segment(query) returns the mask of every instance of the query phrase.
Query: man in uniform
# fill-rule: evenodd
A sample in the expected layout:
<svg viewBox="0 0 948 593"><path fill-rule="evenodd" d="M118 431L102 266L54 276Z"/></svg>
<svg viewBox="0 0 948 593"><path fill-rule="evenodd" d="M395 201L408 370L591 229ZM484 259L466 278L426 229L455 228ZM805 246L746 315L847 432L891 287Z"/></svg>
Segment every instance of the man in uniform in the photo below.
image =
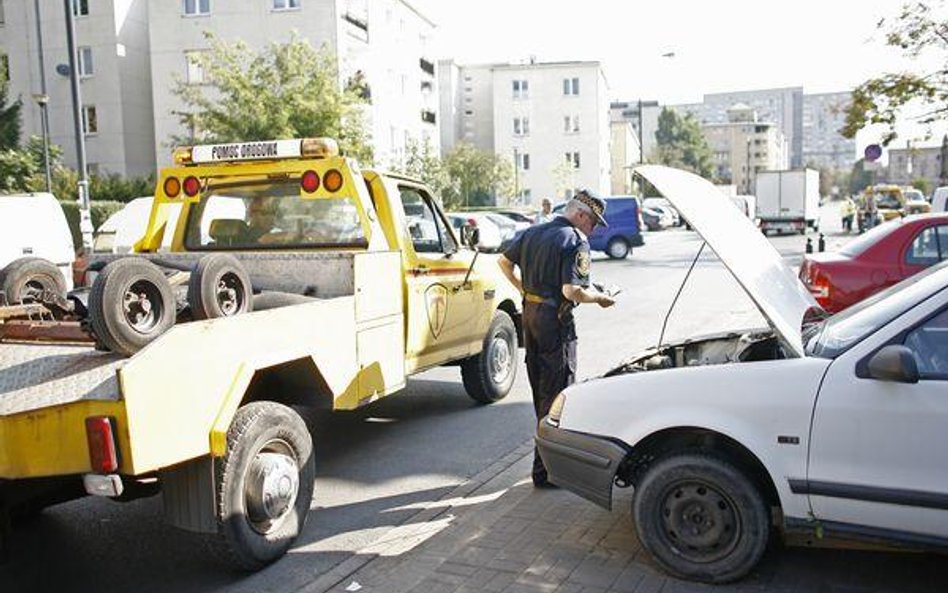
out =
<svg viewBox="0 0 948 593"><path fill-rule="evenodd" d="M572 308L581 303L595 303L603 307L613 306L615 300L608 295L588 289L590 258L587 236L599 225L604 225L605 202L588 190L580 190L568 203L562 216L528 229L516 239L498 260L502 272L523 294L523 329L526 351L526 363L537 419L547 416L553 400L560 391L574 382L576 370L576 336ZM548 487L546 468L535 448L532 476L535 487ZM520 277L515 274L515 267L520 267Z"/></svg>

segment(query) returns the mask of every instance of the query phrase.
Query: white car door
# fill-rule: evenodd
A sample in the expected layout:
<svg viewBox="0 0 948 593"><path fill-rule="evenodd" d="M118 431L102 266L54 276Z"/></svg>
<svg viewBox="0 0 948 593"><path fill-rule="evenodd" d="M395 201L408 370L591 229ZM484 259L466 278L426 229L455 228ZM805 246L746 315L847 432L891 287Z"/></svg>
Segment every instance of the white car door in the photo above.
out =
<svg viewBox="0 0 948 593"><path fill-rule="evenodd" d="M814 516L821 521L863 527L863 533L883 530L948 538L948 428L948 300L942 290L863 340L837 358L830 367L820 390L814 414L807 483L796 485L795 491L807 490ZM899 343L912 350L918 363L920 379L917 383L903 383L869 378L866 363L881 347Z"/></svg>

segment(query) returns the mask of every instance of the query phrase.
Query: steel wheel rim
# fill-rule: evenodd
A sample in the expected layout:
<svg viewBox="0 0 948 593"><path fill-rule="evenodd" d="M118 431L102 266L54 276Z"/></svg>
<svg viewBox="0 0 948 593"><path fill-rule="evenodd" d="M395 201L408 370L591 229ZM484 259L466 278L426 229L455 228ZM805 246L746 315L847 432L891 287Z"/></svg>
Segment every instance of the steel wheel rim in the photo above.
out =
<svg viewBox="0 0 948 593"><path fill-rule="evenodd" d="M19 298L19 303L37 303L42 301L43 296L47 290L46 286L40 281L35 279L31 279L24 283L20 291Z"/></svg>
<svg viewBox="0 0 948 593"><path fill-rule="evenodd" d="M742 531L741 517L737 506L729 496L718 488L700 480L680 480L668 486L661 495L660 532L667 545L691 562L702 564L716 562L728 556L736 547L741 539Z"/></svg>
<svg viewBox="0 0 948 593"><path fill-rule="evenodd" d="M512 359L510 349L508 342L502 334L498 334L493 337L490 345L489 362L491 379L496 384L501 384L507 379L510 373Z"/></svg>
<svg viewBox="0 0 948 593"><path fill-rule="evenodd" d="M291 446L283 439L271 439L258 450L250 464L244 479L243 496L247 520L251 528L259 534L265 535L278 529L293 512L300 489L299 464Z"/></svg>
<svg viewBox="0 0 948 593"><path fill-rule="evenodd" d="M215 295L219 308L224 316L232 316L242 311L244 307L245 297L242 284L239 277L234 272L227 272L220 277L215 288Z"/></svg>
<svg viewBox="0 0 948 593"><path fill-rule="evenodd" d="M123 313L127 323L133 330L146 335L157 326L164 312L160 290L152 282L145 280L140 280L131 284L126 290L123 296Z"/></svg>
<svg viewBox="0 0 948 593"><path fill-rule="evenodd" d="M612 256L617 258L621 258L626 252L624 244L620 241L613 241L609 246L609 252Z"/></svg>

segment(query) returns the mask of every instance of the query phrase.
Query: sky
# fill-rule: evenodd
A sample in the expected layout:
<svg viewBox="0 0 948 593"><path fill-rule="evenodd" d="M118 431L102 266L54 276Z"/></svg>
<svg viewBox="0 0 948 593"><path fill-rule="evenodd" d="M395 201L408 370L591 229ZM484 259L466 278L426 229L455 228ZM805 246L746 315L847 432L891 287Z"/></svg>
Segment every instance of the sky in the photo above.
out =
<svg viewBox="0 0 948 593"><path fill-rule="evenodd" d="M614 100L654 99L663 104L700 102L704 93L800 86L808 93L847 91L879 73L908 70L929 71L939 64L936 56L927 56L913 63L885 44L883 35L876 26L880 19L897 17L903 0L797 0L777 2L770 0L614 0L407 0L437 24L434 50L438 58L452 58L462 64L527 61L532 55L539 61L600 60ZM902 125L896 146L904 146L904 139L915 138L919 146L924 129ZM882 130L869 129L857 136L857 148L881 139ZM939 143L945 126L940 126L930 144Z"/></svg>

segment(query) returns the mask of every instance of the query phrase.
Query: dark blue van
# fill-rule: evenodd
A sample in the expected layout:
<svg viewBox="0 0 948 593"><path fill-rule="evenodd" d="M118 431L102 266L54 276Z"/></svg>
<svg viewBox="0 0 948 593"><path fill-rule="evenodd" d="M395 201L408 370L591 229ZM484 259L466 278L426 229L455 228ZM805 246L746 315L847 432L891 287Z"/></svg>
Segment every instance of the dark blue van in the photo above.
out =
<svg viewBox="0 0 948 593"><path fill-rule="evenodd" d="M605 217L608 227L597 227L589 238L590 247L592 251L598 251L606 253L612 259L624 259L632 252L632 248L644 245L644 241L641 233L642 227L639 198L635 196L612 196L604 198L606 202ZM554 212L561 213L565 207L565 203L554 208Z"/></svg>

